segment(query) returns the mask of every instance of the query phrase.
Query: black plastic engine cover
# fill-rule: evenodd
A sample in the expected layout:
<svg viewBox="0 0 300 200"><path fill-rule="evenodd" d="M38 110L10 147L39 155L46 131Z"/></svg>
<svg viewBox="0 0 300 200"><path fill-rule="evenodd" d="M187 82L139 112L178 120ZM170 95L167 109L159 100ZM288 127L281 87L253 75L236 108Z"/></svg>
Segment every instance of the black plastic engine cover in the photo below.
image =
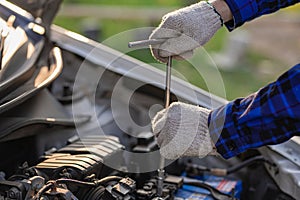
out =
<svg viewBox="0 0 300 200"><path fill-rule="evenodd" d="M36 164L36 168L40 171L46 174L50 179L54 179L62 177L77 179L81 180L85 177L94 174L98 177L106 176L112 170L109 166L105 166L105 163L112 163L113 161L115 167L120 167L123 163L122 149L124 148L119 142L118 138L111 136L98 136L94 135L92 136L86 136L86 138L78 139L69 145L49 155L45 156L45 160L37 165Z"/></svg>

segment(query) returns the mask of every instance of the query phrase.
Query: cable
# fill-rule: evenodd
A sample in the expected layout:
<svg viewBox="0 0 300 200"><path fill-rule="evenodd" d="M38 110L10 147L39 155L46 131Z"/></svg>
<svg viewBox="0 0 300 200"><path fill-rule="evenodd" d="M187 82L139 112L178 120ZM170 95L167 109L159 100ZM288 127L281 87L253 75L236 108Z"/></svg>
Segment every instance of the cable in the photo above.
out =
<svg viewBox="0 0 300 200"><path fill-rule="evenodd" d="M72 184L91 187L94 187L105 184L106 183L112 181L119 181L124 178L123 177L115 176L110 176L97 180L93 182L86 182L73 179L59 179L54 182L57 184Z"/></svg>
<svg viewBox="0 0 300 200"><path fill-rule="evenodd" d="M227 174L230 174L235 172L238 171L243 168L251 165L255 163L261 162L266 163L274 167L276 167L276 164L266 159L262 156L257 156L252 158L251 158L235 166L233 166L227 169Z"/></svg>
<svg viewBox="0 0 300 200"><path fill-rule="evenodd" d="M59 179L55 181L57 185L58 184L73 184L81 186L95 187L98 185L94 182L85 182L77 180L71 179Z"/></svg>
<svg viewBox="0 0 300 200"><path fill-rule="evenodd" d="M123 179L123 177L115 176L108 176L110 177L106 177L96 181L94 182L98 185L102 185L108 183L106 182L115 181L121 181L119 180Z"/></svg>
<svg viewBox="0 0 300 200"><path fill-rule="evenodd" d="M53 182L50 182L45 185L39 190L37 194L36 194L34 199L36 200L40 200L40 199L45 192L50 189L55 185L55 182L51 181Z"/></svg>
<svg viewBox="0 0 300 200"><path fill-rule="evenodd" d="M234 166L230 167L226 169L218 168L208 168L204 166L192 164L188 164L187 167L187 171L192 171L193 174L202 173L206 172L217 176L225 176L231 174L240 170L253 164L262 162L270 165L271 166L276 167L276 164L272 163L271 161L266 159L262 156L256 156L242 162Z"/></svg>

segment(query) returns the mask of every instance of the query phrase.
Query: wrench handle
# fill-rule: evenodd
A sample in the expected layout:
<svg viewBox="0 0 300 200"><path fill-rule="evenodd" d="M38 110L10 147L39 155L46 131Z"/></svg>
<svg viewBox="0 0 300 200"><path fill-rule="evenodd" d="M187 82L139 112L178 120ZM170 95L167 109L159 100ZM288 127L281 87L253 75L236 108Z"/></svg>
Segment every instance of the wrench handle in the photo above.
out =
<svg viewBox="0 0 300 200"><path fill-rule="evenodd" d="M145 40L130 42L128 43L128 47L131 48L135 48L146 47L150 45L154 45L161 44L167 40L163 39L147 39L149 40Z"/></svg>
<svg viewBox="0 0 300 200"><path fill-rule="evenodd" d="M166 72L166 80L165 97L165 108L168 108L170 104L170 99L171 97L170 98L171 93L170 95L171 91L170 93L171 87L171 78L172 62L172 56L169 56L168 59L167 67Z"/></svg>

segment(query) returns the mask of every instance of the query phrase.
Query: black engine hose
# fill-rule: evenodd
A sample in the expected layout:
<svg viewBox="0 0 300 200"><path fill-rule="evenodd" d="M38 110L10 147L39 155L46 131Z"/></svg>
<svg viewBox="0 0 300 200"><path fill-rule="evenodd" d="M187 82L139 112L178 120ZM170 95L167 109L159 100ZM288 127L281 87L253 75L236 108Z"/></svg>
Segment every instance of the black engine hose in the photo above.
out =
<svg viewBox="0 0 300 200"><path fill-rule="evenodd" d="M276 164L273 163L269 160L260 155L261 156L256 156L246 160L234 166L227 168L228 169L222 168L208 168L204 166L199 165L189 164L187 165L187 169L191 169L196 171L192 173L209 173L218 176L225 176L231 174L251 165L257 163L265 163L273 167L276 167Z"/></svg>
<svg viewBox="0 0 300 200"><path fill-rule="evenodd" d="M274 167L276 166L275 164L270 161L266 159L262 156L257 156L246 160L239 164L235 166L229 167L227 170L227 174L230 174L235 172L238 171L243 168L251 165L255 163L260 163L258 162L266 163Z"/></svg>

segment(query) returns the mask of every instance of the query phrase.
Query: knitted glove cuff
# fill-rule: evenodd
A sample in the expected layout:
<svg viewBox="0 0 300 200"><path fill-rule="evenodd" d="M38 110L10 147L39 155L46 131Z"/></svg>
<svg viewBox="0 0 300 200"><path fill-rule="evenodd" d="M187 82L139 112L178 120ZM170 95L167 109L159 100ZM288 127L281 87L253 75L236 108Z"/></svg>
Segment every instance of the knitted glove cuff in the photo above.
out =
<svg viewBox="0 0 300 200"><path fill-rule="evenodd" d="M224 24L224 20L223 20L221 15L211 3L207 1L206 3L210 6L211 6L215 13L218 15L221 22L221 26L225 25Z"/></svg>

